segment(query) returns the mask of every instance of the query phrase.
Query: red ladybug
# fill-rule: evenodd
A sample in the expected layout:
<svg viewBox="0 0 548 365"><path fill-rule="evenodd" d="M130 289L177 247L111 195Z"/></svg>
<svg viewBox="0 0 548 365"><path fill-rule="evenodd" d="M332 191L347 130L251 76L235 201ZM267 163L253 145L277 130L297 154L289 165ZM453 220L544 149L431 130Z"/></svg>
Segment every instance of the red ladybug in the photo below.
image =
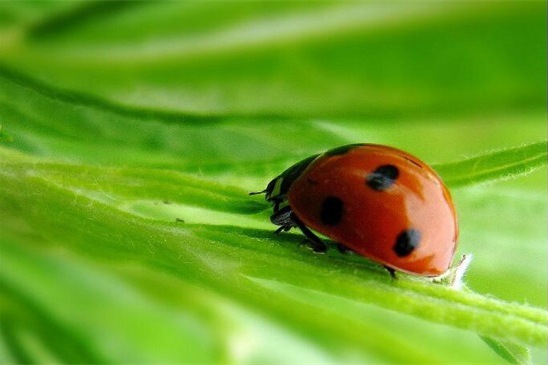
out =
<svg viewBox="0 0 548 365"><path fill-rule="evenodd" d="M276 232L286 231L297 226L308 239L316 252L323 252L327 249L324 243L311 229L328 237L349 249L382 264L393 274L395 270L423 276L437 276L447 271L451 264L457 245L458 229L456 213L449 192L437 174L427 165L412 155L394 148L375 144L353 144L336 148L305 159L292 166L271 181L262 193L266 193L266 200L273 205L272 223L280 226Z"/></svg>

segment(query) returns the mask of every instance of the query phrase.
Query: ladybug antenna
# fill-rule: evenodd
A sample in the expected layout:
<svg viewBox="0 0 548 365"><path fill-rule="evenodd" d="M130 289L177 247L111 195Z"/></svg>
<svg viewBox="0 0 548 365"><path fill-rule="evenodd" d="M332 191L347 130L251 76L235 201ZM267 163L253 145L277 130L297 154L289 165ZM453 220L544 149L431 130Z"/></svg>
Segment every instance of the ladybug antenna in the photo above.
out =
<svg viewBox="0 0 548 365"><path fill-rule="evenodd" d="M263 194L267 192L267 189L264 189L266 190L255 192L250 192L249 194L250 196L253 195Z"/></svg>

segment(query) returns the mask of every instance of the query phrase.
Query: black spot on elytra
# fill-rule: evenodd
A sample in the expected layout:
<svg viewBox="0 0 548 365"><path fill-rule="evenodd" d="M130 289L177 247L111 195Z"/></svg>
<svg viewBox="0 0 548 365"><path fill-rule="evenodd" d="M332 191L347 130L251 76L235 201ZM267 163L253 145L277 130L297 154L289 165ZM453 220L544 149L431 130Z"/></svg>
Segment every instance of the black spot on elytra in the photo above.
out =
<svg viewBox="0 0 548 365"><path fill-rule="evenodd" d="M383 191L387 189L392 186L395 182L399 175L399 171L397 167L393 165L382 165L375 170L371 173L366 176L366 184L374 190L379 191Z"/></svg>
<svg viewBox="0 0 548 365"><path fill-rule="evenodd" d="M328 196L322 203L320 214L320 218L322 223L328 225L335 225L339 223L342 218L344 211L344 204L342 200L336 197Z"/></svg>
<svg viewBox="0 0 548 365"><path fill-rule="evenodd" d="M409 255L414 250L419 246L421 238L421 232L415 229L408 229L403 231L397 236L395 245L393 247L394 251L398 257L404 257Z"/></svg>
<svg viewBox="0 0 548 365"><path fill-rule="evenodd" d="M361 144L351 144L335 148L325 152L324 156L328 157L333 156L346 154L348 152L353 149L364 145L363 143Z"/></svg>

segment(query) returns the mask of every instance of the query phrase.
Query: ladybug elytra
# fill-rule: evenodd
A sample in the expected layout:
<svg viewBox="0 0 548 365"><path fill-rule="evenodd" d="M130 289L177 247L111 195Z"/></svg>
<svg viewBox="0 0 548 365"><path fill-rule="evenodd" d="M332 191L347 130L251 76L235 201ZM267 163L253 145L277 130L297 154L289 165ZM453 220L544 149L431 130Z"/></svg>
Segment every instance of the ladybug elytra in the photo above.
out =
<svg viewBox="0 0 548 365"><path fill-rule="evenodd" d="M309 240L315 252L326 251L326 245L313 231L320 233L353 251L385 266L391 273L395 270L423 276L437 276L449 270L456 248L458 235L457 217L449 192L438 175L426 164L410 154L391 147L373 144L352 144L332 149L324 153L309 157L293 165L271 181L264 191L266 200L273 205L272 223L279 226L276 232L286 231L297 226Z"/></svg>

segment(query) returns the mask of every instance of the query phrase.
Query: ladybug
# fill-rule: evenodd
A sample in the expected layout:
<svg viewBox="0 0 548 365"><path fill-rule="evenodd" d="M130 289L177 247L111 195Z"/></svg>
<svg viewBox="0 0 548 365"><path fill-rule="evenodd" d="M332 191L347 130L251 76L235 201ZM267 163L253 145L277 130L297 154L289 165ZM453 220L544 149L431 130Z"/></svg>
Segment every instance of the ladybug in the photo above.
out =
<svg viewBox="0 0 548 365"><path fill-rule="evenodd" d="M392 147L374 144L349 144L305 159L288 168L268 184L265 190L251 194L264 193L267 201L272 204L273 212L270 218L272 223L279 226L276 233L298 227L307 238L315 252L326 252L326 245L313 231L317 232L335 241L347 249L378 262L387 268L392 276L397 271L423 276L438 276L448 271L456 249L458 234L458 228L456 212L449 192L438 175L426 164L410 154Z"/></svg>

